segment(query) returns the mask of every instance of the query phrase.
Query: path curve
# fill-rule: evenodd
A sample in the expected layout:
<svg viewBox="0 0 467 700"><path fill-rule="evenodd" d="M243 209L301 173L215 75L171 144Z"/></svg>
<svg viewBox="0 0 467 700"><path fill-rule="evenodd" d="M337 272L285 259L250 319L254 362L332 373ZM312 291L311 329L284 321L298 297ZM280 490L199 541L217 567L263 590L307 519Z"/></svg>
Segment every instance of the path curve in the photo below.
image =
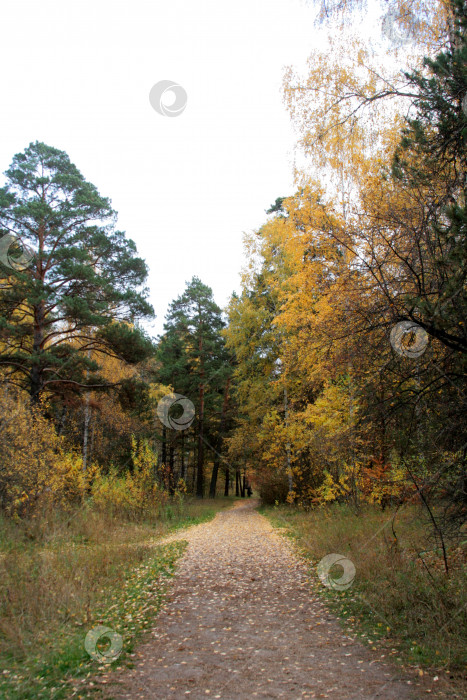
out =
<svg viewBox="0 0 467 700"><path fill-rule="evenodd" d="M237 502L232 509L218 513L212 521L172 535L163 541L186 539L189 545L177 569L172 586L149 639L135 650L133 669L123 669L111 674L112 682L105 690L105 697L177 700L181 698L221 698L225 700L244 698L338 698L342 700L396 700L419 697L413 676L400 677L403 672L379 660L376 654L344 634L340 626L310 589L308 566L295 555L290 543L275 532L267 519L254 510L255 501Z"/></svg>

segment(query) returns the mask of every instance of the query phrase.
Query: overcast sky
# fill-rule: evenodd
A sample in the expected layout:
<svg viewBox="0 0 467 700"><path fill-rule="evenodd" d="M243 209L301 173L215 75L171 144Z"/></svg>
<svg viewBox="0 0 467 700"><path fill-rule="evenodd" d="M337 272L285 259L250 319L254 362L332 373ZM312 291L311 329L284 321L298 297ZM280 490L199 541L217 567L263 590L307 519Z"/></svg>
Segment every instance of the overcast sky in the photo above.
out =
<svg viewBox="0 0 467 700"><path fill-rule="evenodd" d="M8 168L13 155L37 139L67 152L84 176L111 200L119 215L119 225L135 243L150 267L149 285L157 319L150 332L160 332L168 303L182 292L186 281L196 275L213 288L216 301L223 307L234 289L239 290L239 273L243 262L242 233L259 227L266 219L265 211L277 196L292 194L292 148L295 138L280 92L284 65L303 66L310 51L322 38L314 25L315 9L301 0L161 0L122 2L115 0L16 0L3 4L0 41L2 63L0 172ZM148 102L151 88L161 80L173 80L187 91L187 108L177 117L159 115Z"/></svg>

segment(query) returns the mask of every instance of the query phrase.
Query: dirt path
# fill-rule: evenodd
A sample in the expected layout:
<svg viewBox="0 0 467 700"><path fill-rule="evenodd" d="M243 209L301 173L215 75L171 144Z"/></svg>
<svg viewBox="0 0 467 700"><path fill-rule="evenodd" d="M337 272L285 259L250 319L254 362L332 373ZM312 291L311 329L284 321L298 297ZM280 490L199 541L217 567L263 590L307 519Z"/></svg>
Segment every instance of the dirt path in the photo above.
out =
<svg viewBox="0 0 467 700"><path fill-rule="evenodd" d="M336 620L329 615L321 602L310 591L306 566L297 558L288 542L277 534L266 519L254 510L255 501L236 504L232 509L219 513L213 521L176 534L165 540L187 539L189 546L178 568L173 585L148 641L137 649L134 659L135 667L112 673L112 686L106 686L106 697L174 699L185 698L283 698L292 699L329 697L341 700L398 699L427 697L412 676L401 677L401 672L379 659L379 655L345 636Z"/></svg>

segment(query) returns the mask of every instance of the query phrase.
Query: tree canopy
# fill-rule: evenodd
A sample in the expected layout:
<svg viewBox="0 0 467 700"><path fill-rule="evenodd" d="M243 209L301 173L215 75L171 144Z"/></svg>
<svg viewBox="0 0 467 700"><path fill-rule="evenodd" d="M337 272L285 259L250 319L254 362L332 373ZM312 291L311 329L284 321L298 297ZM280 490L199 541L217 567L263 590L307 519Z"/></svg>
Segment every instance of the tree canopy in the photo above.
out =
<svg viewBox="0 0 467 700"><path fill-rule="evenodd" d="M154 314L143 285L147 276L147 265L137 256L135 244L115 227L116 217L109 199L101 196L95 186L86 181L66 153L36 141L15 157L6 173L7 183L0 191L0 230L3 235L12 235L33 250L34 256L27 268L2 267L0 335L5 340L0 361L9 381L27 389L35 401L45 392L56 394L106 386L109 382L104 379L91 355L112 355L134 364L153 352L151 342L136 324L137 320Z"/></svg>

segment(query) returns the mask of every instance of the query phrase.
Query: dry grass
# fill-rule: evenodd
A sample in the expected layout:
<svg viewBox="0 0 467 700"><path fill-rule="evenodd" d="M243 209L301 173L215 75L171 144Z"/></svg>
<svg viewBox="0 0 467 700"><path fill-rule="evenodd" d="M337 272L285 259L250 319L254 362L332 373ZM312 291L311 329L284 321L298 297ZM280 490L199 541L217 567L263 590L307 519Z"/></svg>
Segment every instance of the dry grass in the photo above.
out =
<svg viewBox="0 0 467 700"><path fill-rule="evenodd" d="M394 656L425 668L430 667L459 679L467 668L466 647L467 598L466 577L467 573L465 549L457 542L448 547L449 575L444 570L442 553L433 538L423 511L414 506L406 507L399 512L393 524L391 512L368 506L357 516L349 507L335 505L319 508L307 513L290 507L267 508L263 511L277 526L286 528L306 557L316 564L326 555L334 552L343 555L355 564L356 574L353 584L345 592L326 588L319 583L317 587L326 598L330 606L369 642L389 647ZM337 566L334 576L338 580L343 568Z"/></svg>
<svg viewBox="0 0 467 700"><path fill-rule="evenodd" d="M26 678L36 667L46 668L49 658L62 655L64 673L72 671L74 662L82 656L82 636L104 613L115 593L124 588L129 574L134 568L154 560L163 550L156 545L158 540L173 529L209 519L220 509L231 505L232 499L222 499L199 501L193 499L168 505L163 518L156 518L137 523L110 517L108 514L96 511L89 505L71 512L50 511L39 513L27 520L0 519L0 666L11 674L24 673ZM78 636L80 640L80 654L72 653L67 665L67 647L75 647ZM4 697L22 697L12 691L10 695L0 693Z"/></svg>

